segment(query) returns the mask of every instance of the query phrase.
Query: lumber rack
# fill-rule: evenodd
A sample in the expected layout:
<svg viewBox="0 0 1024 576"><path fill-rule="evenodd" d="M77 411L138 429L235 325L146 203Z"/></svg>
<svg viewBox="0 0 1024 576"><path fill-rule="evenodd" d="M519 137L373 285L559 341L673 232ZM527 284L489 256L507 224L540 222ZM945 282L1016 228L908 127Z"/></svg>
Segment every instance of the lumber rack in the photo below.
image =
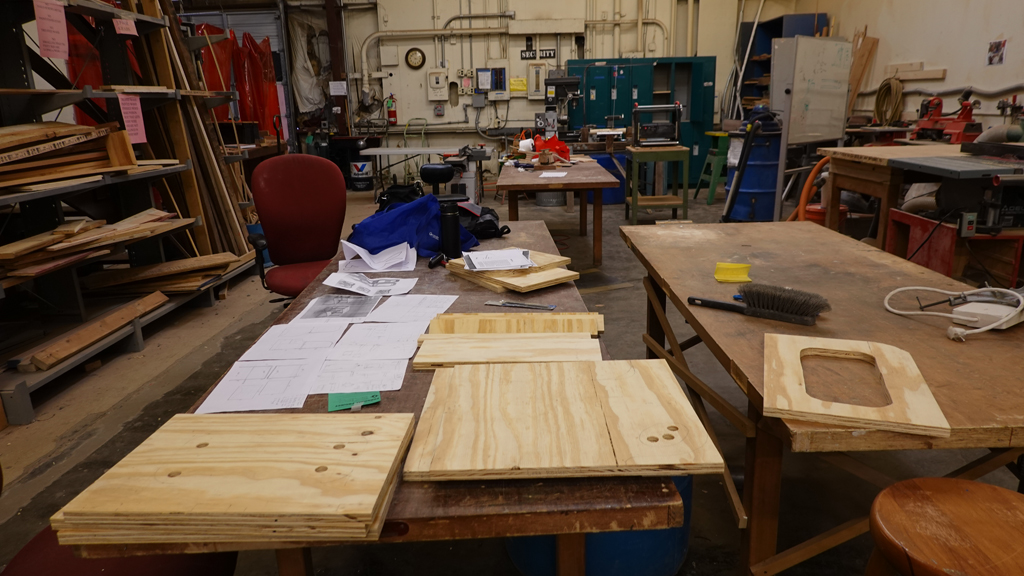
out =
<svg viewBox="0 0 1024 576"><path fill-rule="evenodd" d="M17 203L41 199L70 195L113 184L119 184L149 179L161 178L186 171L192 167L190 160L186 163L135 174L125 174L119 175L103 174L101 180L68 185L45 190L4 194L0 190L0 206L12 205Z"/></svg>
<svg viewBox="0 0 1024 576"><path fill-rule="evenodd" d="M0 397L9 425L22 425L31 423L35 416L30 394L91 359L99 353L120 344L126 352L140 352L144 346L143 328L179 308L189 303L204 307L212 307L216 301L216 295L228 281L253 269L256 260L250 260L223 275L209 285L194 293L170 295L167 303L152 312L136 319L130 324L118 330L51 369L45 371L25 373L9 370L0 375ZM101 313L133 299L128 297L120 300Z"/></svg>

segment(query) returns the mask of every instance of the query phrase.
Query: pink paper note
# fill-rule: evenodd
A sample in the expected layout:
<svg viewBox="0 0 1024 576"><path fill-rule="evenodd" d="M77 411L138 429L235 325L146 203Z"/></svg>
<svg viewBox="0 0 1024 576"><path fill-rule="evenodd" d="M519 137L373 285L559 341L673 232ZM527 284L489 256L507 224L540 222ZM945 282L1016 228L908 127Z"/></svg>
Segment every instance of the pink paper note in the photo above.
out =
<svg viewBox="0 0 1024 576"><path fill-rule="evenodd" d="M38 39L41 57L68 59L69 47L66 18L63 5L55 0L33 0L38 33Z"/></svg>
<svg viewBox="0 0 1024 576"><path fill-rule="evenodd" d="M126 94L118 94L118 99L125 128L129 135L131 144L139 144L147 142L140 100L138 96Z"/></svg>
<svg viewBox="0 0 1024 576"><path fill-rule="evenodd" d="M119 19L113 19L114 28L117 34L122 35L138 36L138 34L135 23L133 20L117 18Z"/></svg>

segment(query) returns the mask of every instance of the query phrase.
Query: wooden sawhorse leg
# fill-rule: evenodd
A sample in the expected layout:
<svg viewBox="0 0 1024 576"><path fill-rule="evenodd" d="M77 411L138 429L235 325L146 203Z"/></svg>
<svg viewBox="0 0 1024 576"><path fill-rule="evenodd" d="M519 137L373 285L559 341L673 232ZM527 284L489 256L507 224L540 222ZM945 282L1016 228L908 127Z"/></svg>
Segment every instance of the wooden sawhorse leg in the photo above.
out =
<svg viewBox="0 0 1024 576"><path fill-rule="evenodd" d="M312 576L314 574L310 547L299 548L279 549L275 550L279 576Z"/></svg>
<svg viewBox="0 0 1024 576"><path fill-rule="evenodd" d="M586 576L586 533L573 533L571 534L560 534L556 536L556 576Z"/></svg>

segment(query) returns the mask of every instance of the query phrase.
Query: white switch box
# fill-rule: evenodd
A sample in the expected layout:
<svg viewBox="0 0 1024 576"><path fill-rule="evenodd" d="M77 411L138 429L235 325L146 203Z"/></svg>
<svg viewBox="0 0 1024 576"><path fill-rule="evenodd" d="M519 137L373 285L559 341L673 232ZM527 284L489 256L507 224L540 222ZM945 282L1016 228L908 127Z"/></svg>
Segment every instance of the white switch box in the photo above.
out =
<svg viewBox="0 0 1024 576"><path fill-rule="evenodd" d="M429 101L443 101L448 100L449 95L448 90L448 71L445 69L427 69L427 97Z"/></svg>

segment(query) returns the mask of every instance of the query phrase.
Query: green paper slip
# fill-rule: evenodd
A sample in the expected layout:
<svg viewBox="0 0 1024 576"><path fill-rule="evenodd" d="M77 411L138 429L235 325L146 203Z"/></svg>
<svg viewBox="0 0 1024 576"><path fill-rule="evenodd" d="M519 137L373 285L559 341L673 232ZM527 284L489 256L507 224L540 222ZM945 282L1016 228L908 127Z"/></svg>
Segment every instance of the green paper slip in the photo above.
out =
<svg viewBox="0 0 1024 576"><path fill-rule="evenodd" d="M332 393L328 395L328 412L344 410L352 408L355 404L368 405L378 403L381 401L380 392L362 392L358 393Z"/></svg>

